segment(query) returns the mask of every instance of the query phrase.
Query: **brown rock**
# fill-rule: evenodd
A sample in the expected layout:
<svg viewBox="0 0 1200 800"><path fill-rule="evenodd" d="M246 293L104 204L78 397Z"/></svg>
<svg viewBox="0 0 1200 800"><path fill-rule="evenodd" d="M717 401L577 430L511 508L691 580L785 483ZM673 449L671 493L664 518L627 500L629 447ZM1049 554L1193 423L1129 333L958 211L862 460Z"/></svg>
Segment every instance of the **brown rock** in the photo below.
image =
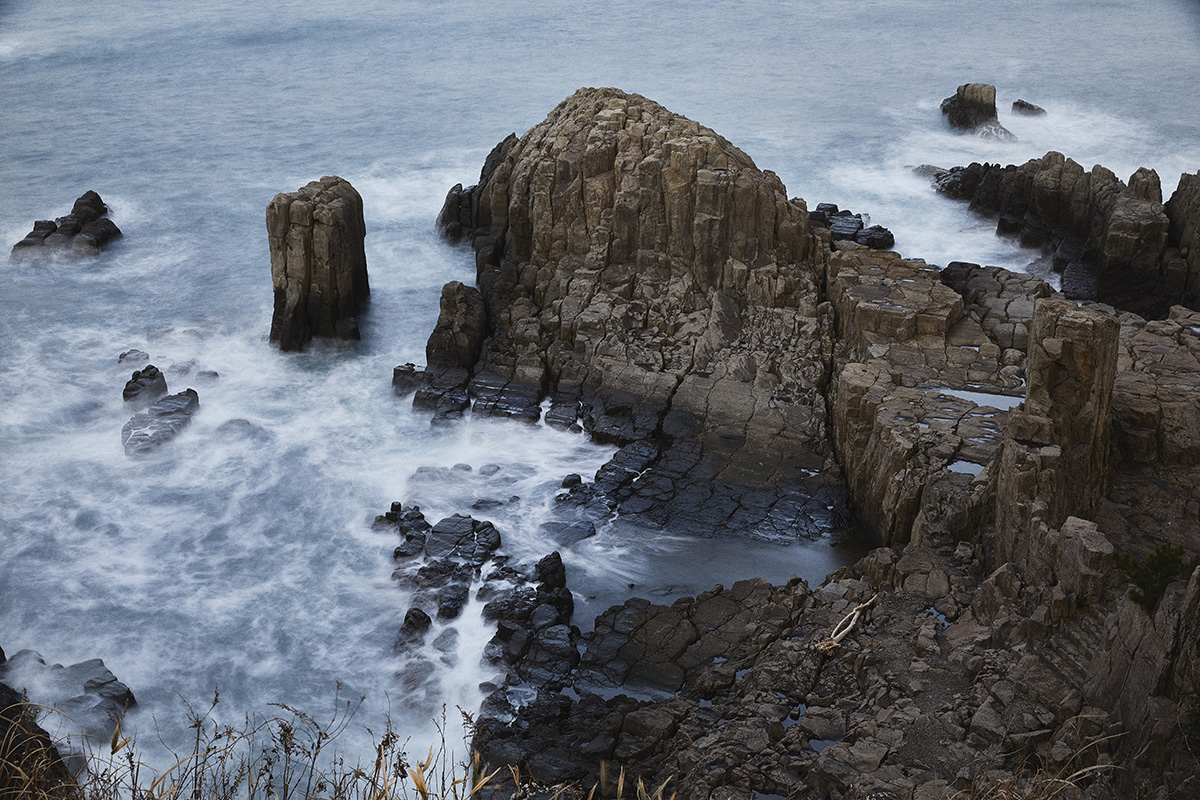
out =
<svg viewBox="0 0 1200 800"><path fill-rule="evenodd" d="M337 177L325 177L291 193L277 195L267 207L266 216L274 291L274 310L270 338L286 351L299 350L314 336L359 339L357 316L369 293L364 244L365 231L361 196L347 181Z"/></svg>

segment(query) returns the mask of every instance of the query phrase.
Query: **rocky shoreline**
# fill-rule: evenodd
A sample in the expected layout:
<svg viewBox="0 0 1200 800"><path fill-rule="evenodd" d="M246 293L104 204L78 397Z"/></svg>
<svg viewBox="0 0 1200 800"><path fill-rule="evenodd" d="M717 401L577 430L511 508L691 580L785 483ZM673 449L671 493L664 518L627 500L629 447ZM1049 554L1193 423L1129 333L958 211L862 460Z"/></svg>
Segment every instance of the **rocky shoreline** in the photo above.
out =
<svg viewBox="0 0 1200 800"><path fill-rule="evenodd" d="M487 158L478 186L452 189L438 225L475 250L479 288L447 284L425 371L397 368L396 388L448 424L465 412L538 420L548 398L547 423L581 426L597 439L623 446L592 482L572 481L565 498L647 517L663 528L794 536L826 522L804 514L805 501L838 487L881 548L817 586L746 581L661 607L637 598L600 616L590 634L571 628L569 610L538 595L570 584L536 570L541 587L508 604L491 655L508 665L509 680L491 694L476 731L476 745L492 763L520 764L545 781L589 781L611 759L656 785L669 776L680 797L937 797L1010 776L1031 764L1047 772L1102 764L1085 783L1087 797L1187 797L1199 766L1185 717L1200 688L1200 568L1165 576L1165 591L1155 603L1137 602L1115 553L1143 560L1167 541L1182 546L1188 566L1200 555L1200 517L1193 499L1200 442L1200 318L1185 282L1159 281L1155 304L1175 304L1156 321L1105 305L1070 302L1036 277L965 263L938 268L831 236L778 181L717 134L640 96L589 88L570 97L523 137L508 136ZM1152 195L1158 176L1104 183L1095 168L1092 185L1114 187L1116 200L1086 201L1100 223L1098 262L1116 285L1137 279L1143 241L1163 242L1152 270L1174 275L1162 253L1188 264L1197 218L1186 175L1168 216ZM1163 218L1155 236L1124 220L1143 206ZM854 610L856 625L837 645L824 640ZM1034 177L1035 196L1053 192Z"/></svg>

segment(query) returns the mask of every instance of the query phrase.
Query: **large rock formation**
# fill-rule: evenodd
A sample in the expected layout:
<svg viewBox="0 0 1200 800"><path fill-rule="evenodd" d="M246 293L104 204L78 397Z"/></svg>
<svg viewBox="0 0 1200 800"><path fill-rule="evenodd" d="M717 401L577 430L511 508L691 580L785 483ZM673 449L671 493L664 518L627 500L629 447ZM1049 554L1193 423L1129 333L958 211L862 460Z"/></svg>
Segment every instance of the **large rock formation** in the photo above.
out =
<svg viewBox="0 0 1200 800"><path fill-rule="evenodd" d="M1022 245L1051 253L1053 268L1063 274L1063 291L1071 298L1096 299L1149 316L1164 316L1170 305L1181 302L1194 304L1200 296L1200 264L1192 246L1200 229L1200 182L1185 174L1171 202L1164 208L1159 177L1153 170L1138 169L1125 184L1106 168L1096 165L1089 171L1056 151L1018 166L975 163L935 173L935 188L949 196L969 201L973 211L999 217L997 232L1018 235Z"/></svg>
<svg viewBox="0 0 1200 800"><path fill-rule="evenodd" d="M278 194L267 206L266 217L274 292L274 309L270 337L284 351L300 350L313 336L359 339L357 317L369 293L364 245L365 229L361 196L347 181L335 176L314 181L295 192Z"/></svg>
<svg viewBox="0 0 1200 800"><path fill-rule="evenodd" d="M639 515L699 532L828 531L845 494L882 547L813 591L797 579L780 588L753 580L662 606L635 598L602 614L589 634L570 628L561 570L548 562L537 589L521 584L488 606L499 627L488 654L508 665L508 679L485 703L474 742L494 762L522 763L547 780L588 778L611 758L655 784L672 775L681 796L944 797L949 791L988 787L1035 762L1048 771L1120 762L1124 771L1089 788L1094 798L1130 796L1135 780L1174 790L1200 765L1172 746L1185 730L1184 707L1200 683L1194 660L1200 620L1200 569L1181 576L1150 611L1132 600L1115 551L1141 556L1169 539L1200 556L1200 418L1200 316L1180 307L1158 322L1093 304L1077 307L1036 277L956 261L944 270L809 229L803 200L786 201L776 179L711 132L646 100L612 90L581 90L520 140L506 139L490 156L479 186L450 192L442 229L469 239L476 250L480 290L447 284L418 402L453 416L474 400L475 411L536 418L543 397L553 401L549 419L624 445L589 483L571 475L559 507ZM1139 171L1127 186L1095 169L1086 177L1053 155L1026 169L960 171L957 178L1020 216L1012 227L1030 232L1086 230L1113 282L1140 280L1145 248L1175 249L1185 265L1193 244L1191 183L1180 190L1169 235L1154 174ZM859 626L837 646L817 644L857 608ZM424 528L396 550L400 560L428 548ZM460 518L447 523L468 546L476 523ZM432 605L405 625L415 637L427 628ZM397 387L419 380L414 370L400 370Z"/></svg>
<svg viewBox="0 0 1200 800"><path fill-rule="evenodd" d="M12 247L11 260L25 260L53 253L62 253L74 256L98 255L102 247L122 235L121 230L107 216L109 209L97 193L90 190L76 200L70 213L53 221L41 220L35 222L33 230Z"/></svg>
<svg viewBox="0 0 1200 800"><path fill-rule="evenodd" d="M469 366L456 384L434 378L417 403L452 410L473 398L474 412L537 419L541 398L550 397L550 420L566 426L578 419L598 439L624 444L657 437L668 445L654 462L681 488L697 470L735 487L780 486L822 466L826 454L824 389L829 377L831 310L819 302L820 262L829 250L825 233L811 233L804 201L789 200L781 182L716 133L647 99L612 89L581 89L519 140L505 139L488 158L478 187L452 190L441 218L444 231L468 235L477 254L478 282L488 324L474 364L460 363L477 346L435 333L427 356L437 376ZM470 293L457 288L444 295L442 323L461 307L469 319L477 319ZM739 508L738 501L721 492L701 511L708 519L723 520ZM768 511L774 500L757 503Z"/></svg>
<svg viewBox="0 0 1200 800"><path fill-rule="evenodd" d="M958 86L956 94L943 100L940 107L952 127L971 133L982 138L996 139L1002 141L1015 141L1016 137L999 123L996 106L996 89L993 85L978 83L971 83Z"/></svg>

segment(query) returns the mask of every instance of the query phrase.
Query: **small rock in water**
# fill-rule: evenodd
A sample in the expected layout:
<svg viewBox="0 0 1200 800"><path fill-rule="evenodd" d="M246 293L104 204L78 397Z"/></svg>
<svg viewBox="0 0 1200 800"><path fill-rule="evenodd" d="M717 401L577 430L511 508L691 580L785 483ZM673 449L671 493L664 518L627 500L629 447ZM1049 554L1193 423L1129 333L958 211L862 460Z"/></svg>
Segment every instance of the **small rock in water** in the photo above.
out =
<svg viewBox="0 0 1200 800"><path fill-rule="evenodd" d="M198 394L190 388L184 392L163 398L148 409L133 416L122 429L122 442L127 455L137 455L147 453L175 438L191 421L191 416L199 409Z"/></svg>
<svg viewBox="0 0 1200 800"><path fill-rule="evenodd" d="M25 260L56 251L78 256L97 255L103 246L122 235L120 230L107 216L108 208L97 193L90 190L76 200L70 214L52 221L40 220L35 222L33 230L13 246L11 256L13 260Z"/></svg>
<svg viewBox="0 0 1200 800"><path fill-rule="evenodd" d="M131 378L126 384L123 391L123 401L135 401L149 403L166 394L168 390L165 378L160 370L152 364L146 366L140 370L133 372Z"/></svg>
<svg viewBox="0 0 1200 800"><path fill-rule="evenodd" d="M1041 116L1047 113L1045 109L1022 99L1013 101L1012 108L1013 113L1028 116Z"/></svg>
<svg viewBox="0 0 1200 800"><path fill-rule="evenodd" d="M582 484L582 478L579 474L573 473L565 476L560 486L565 489L570 489Z"/></svg>
<svg viewBox="0 0 1200 800"><path fill-rule="evenodd" d="M123 363L127 361L138 362L146 362L149 358L149 354L139 349L131 349L121 353L118 358L118 363Z"/></svg>

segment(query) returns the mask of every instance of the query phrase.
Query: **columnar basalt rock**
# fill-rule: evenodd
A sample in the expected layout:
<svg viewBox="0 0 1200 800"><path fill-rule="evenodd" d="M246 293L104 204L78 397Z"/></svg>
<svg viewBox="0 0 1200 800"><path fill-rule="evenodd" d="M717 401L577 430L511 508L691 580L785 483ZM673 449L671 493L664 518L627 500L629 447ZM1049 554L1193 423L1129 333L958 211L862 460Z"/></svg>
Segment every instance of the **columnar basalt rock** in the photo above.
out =
<svg viewBox="0 0 1200 800"><path fill-rule="evenodd" d="M1165 315L1166 307L1182 298L1187 266L1167 268L1179 249L1168 250L1169 219L1163 208L1159 178L1152 170L1138 169L1126 185L1111 172L1098 164L1089 171L1056 151L1016 167L977 163L935 173L936 189L949 196L969 201L974 212L999 216L997 232L1019 235L1022 245L1053 253L1053 269L1063 273L1063 290L1069 297L1100 300L1147 315ZM1177 204L1180 232L1198 212L1185 201L1186 192ZM1185 277L1171 277L1169 273L1182 271Z"/></svg>
<svg viewBox="0 0 1200 800"><path fill-rule="evenodd" d="M365 229L361 196L348 182L336 176L313 181L296 192L277 195L267 206L266 217L274 292L274 309L270 337L284 351L299 350L314 337L360 338L357 320L369 293L364 243Z"/></svg>
<svg viewBox="0 0 1200 800"><path fill-rule="evenodd" d="M1012 562L1020 566L1036 566L1041 540L1049 529L1060 527L1068 516L1091 517L1107 488L1113 387L1116 378L1119 323L1115 316L1100 309L1080 308L1067 301L1048 298L1036 301L1027 368L1027 392L1023 410L1013 414L1006 435L998 470L994 564Z"/></svg>
<svg viewBox="0 0 1200 800"><path fill-rule="evenodd" d="M776 485L822 465L826 451L824 396L830 365L830 309L820 303L820 264L829 251L827 232L810 233L804 201L789 200L781 182L716 133L645 98L612 89L582 89L518 140L507 139L494 150L476 188L452 190L441 218L447 236L471 229L488 328L468 385L475 412L537 420L541 398L549 396L556 425L579 421L598 439L624 444L662 435L689 447L663 450L673 476L701 469L737 485ZM709 515L720 520L737 509L736 502ZM417 396L427 405L441 402L428 392Z"/></svg>
<svg viewBox="0 0 1200 800"><path fill-rule="evenodd" d="M988 138L1011 142L1017 138L999 123L996 106L996 89L993 85L978 83L969 83L958 87L956 94L942 101L941 110L952 127L971 133L982 138Z"/></svg>
<svg viewBox="0 0 1200 800"><path fill-rule="evenodd" d="M74 256L86 256L97 255L104 246L123 234L107 215L109 210L107 206L96 192L90 190L75 201L71 213L52 221L42 220L35 222L33 230L13 246L10 259L20 261L55 253L62 253Z"/></svg>
<svg viewBox="0 0 1200 800"><path fill-rule="evenodd" d="M1182 286L1181 295L1183 303L1193 308L1200 307L1200 171L1193 174L1183 174L1176 189L1164 209L1169 221L1169 246L1164 258L1164 271L1169 280Z"/></svg>

